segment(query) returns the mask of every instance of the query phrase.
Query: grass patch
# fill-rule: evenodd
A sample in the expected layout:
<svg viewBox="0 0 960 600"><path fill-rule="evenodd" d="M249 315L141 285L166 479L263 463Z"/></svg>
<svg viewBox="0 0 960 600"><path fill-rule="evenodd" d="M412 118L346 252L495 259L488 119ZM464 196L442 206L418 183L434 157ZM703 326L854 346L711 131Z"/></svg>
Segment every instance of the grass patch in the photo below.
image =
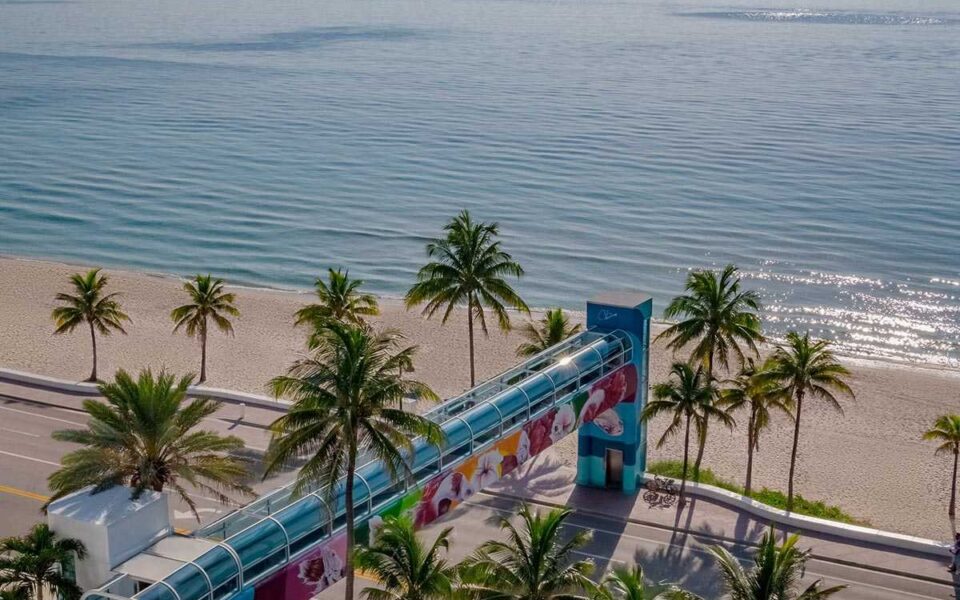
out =
<svg viewBox="0 0 960 600"><path fill-rule="evenodd" d="M804 515L853 525L870 526L867 521L853 517L836 506L828 505L823 502L808 500L797 494L794 499L794 507L793 512ZM758 490L752 490L749 497L757 501L777 509L786 510L787 495L780 491L763 488ZM682 471L682 461L668 460L653 463L647 466L647 472L662 476L680 479ZM699 482L727 490L744 496L743 487L717 477L710 469L701 468ZM688 475L692 475L692 467L688 471Z"/></svg>

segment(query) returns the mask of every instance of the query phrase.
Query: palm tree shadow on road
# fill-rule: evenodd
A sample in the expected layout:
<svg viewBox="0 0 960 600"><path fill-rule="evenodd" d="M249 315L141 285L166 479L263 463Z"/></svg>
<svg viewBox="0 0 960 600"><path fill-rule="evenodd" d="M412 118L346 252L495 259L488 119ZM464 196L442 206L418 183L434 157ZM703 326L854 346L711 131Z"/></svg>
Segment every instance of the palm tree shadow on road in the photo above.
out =
<svg viewBox="0 0 960 600"><path fill-rule="evenodd" d="M705 549L693 549L675 545L664 545L652 550L637 548L634 555L635 562L643 567L646 577L655 584L675 584L707 600L719 598L723 595L724 589L713 560Z"/></svg>

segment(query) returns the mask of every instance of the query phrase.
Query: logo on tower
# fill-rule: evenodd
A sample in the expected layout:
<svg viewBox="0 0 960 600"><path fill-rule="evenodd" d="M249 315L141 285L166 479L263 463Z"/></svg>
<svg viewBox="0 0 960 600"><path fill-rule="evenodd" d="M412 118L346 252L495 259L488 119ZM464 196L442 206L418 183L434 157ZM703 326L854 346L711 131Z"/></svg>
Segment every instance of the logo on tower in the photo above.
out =
<svg viewBox="0 0 960 600"><path fill-rule="evenodd" d="M599 309L597 316L599 321L607 321L618 317L618 313L615 311L607 309Z"/></svg>

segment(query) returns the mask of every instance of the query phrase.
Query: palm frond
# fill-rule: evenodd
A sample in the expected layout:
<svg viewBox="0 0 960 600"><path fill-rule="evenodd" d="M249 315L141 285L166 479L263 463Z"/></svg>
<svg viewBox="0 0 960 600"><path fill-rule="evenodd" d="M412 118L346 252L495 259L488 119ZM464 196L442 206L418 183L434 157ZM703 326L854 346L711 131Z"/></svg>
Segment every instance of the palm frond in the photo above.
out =
<svg viewBox="0 0 960 600"><path fill-rule="evenodd" d="M217 410L219 403L204 399L187 400L186 395L192 377L175 378L164 372L155 375L149 370L142 371L135 379L121 369L113 382L101 384L98 389L105 400L86 400L83 405L90 417L85 429L59 431L54 434L55 439L79 443L84 447L64 455L61 468L50 475L48 482L54 493L51 501L89 486L96 492L118 485L129 485L137 495L145 490L162 490L168 486L176 490L190 505L189 492L178 482L186 481L199 491L216 494L221 501L227 502L226 490L249 496L253 493L244 482L248 474L245 460L228 454L244 446L239 438L199 429L203 421Z"/></svg>
<svg viewBox="0 0 960 600"><path fill-rule="evenodd" d="M561 308L546 310L543 317L539 322L527 322L520 331L522 336L528 341L519 345L516 352L519 357L533 356L547 349L580 332L583 327L579 323L571 325L568 317Z"/></svg>

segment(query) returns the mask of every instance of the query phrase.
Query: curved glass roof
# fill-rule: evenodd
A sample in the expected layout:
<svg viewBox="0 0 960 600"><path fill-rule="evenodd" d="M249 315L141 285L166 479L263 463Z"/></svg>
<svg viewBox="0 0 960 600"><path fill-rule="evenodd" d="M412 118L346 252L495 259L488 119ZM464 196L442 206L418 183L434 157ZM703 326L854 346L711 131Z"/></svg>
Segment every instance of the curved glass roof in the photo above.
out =
<svg viewBox="0 0 960 600"><path fill-rule="evenodd" d="M414 487L464 460L541 414L602 375L633 359L631 338L625 332L599 333L587 331L573 337L462 394L434 407L424 415L441 426L445 438L439 448L418 437L407 460L412 476L401 482L392 481L380 463L368 457L361 457L354 488L355 509L359 519ZM331 493L325 489L308 490L306 495L294 498L291 485L278 489L195 533L218 543L213 548L132 597L136 600L222 600L254 584L342 528L345 480ZM83 595L89 600L115 600L127 598L110 592L123 578Z"/></svg>

